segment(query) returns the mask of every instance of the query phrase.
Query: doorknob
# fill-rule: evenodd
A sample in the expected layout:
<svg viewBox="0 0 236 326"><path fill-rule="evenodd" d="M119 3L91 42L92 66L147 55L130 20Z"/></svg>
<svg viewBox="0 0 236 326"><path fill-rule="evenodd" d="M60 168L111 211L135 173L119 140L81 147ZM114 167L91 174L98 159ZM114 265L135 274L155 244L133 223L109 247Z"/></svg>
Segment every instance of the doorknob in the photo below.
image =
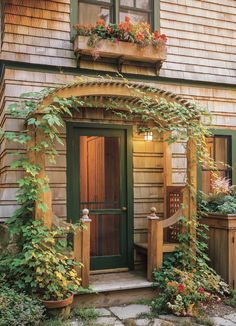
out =
<svg viewBox="0 0 236 326"><path fill-rule="evenodd" d="M123 211L127 211L127 207L122 207L121 210Z"/></svg>

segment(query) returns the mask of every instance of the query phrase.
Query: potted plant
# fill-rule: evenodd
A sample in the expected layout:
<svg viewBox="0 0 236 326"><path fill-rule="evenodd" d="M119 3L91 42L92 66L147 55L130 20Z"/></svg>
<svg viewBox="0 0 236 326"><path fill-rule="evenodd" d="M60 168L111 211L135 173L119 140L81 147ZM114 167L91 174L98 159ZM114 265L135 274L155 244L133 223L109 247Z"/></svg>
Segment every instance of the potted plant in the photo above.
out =
<svg viewBox="0 0 236 326"><path fill-rule="evenodd" d="M37 296L47 309L62 309L71 305L73 301L73 297L74 293L78 292L80 285L80 281L74 267L80 265L64 253L66 248L65 240L59 239L65 231L60 228L54 230L50 230L46 227L42 225L41 221L32 221L30 224L22 227L22 247L18 253L10 260L8 258L8 265L6 273L9 282L14 282L13 286L30 294ZM70 309L66 309L67 316Z"/></svg>
<svg viewBox="0 0 236 326"><path fill-rule="evenodd" d="M117 24L110 23L106 24L104 20L100 20L94 25L82 25L78 24L74 26L77 31L77 35L74 42L74 51L79 54L91 55L97 58L97 56L119 58L136 61L150 62L154 63L160 61L166 60L166 44L167 38L165 34L160 35L158 31L151 33L149 24L141 22L137 23L132 23L129 17L126 17L124 22Z"/></svg>
<svg viewBox="0 0 236 326"><path fill-rule="evenodd" d="M236 282L236 260L235 253L236 249L235 245L236 225L236 191L235 186L230 186L230 182L227 178L216 177L212 185L212 192L208 195L203 195L200 203L200 207L203 223L207 225L209 229L208 232L208 253L211 260L211 265L224 280L229 283L229 285L235 288Z"/></svg>

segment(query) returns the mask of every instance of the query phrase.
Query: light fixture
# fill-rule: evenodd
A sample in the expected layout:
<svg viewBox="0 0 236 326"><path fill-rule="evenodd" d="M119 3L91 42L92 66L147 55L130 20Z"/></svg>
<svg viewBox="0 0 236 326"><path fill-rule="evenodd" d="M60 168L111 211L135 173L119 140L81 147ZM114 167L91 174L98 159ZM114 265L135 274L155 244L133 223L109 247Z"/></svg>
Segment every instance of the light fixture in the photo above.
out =
<svg viewBox="0 0 236 326"><path fill-rule="evenodd" d="M147 141L152 141L153 139L153 133L149 131L148 131L144 133L144 140Z"/></svg>

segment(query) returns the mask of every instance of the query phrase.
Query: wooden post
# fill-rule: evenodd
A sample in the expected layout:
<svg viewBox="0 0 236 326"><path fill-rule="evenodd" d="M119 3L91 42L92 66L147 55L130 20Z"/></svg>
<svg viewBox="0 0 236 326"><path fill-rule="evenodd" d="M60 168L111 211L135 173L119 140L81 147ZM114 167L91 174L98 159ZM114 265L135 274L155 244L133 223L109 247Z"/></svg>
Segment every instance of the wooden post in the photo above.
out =
<svg viewBox="0 0 236 326"><path fill-rule="evenodd" d="M163 134L163 173L164 193L164 218L168 218L170 216L167 216L167 204L168 206L167 199L167 187L172 185L172 150L171 146L166 140L170 137L171 133L172 132L166 132L164 133Z"/></svg>
<svg viewBox="0 0 236 326"><path fill-rule="evenodd" d="M161 268L163 260L163 230L162 221L159 221L159 217L157 216L156 215L156 208L152 206L151 211L151 215L147 216L148 220L148 249L147 266L147 279L148 281L152 281L153 277L153 271L156 269Z"/></svg>
<svg viewBox="0 0 236 326"><path fill-rule="evenodd" d="M37 220L41 220L45 226L47 226L50 230L52 223L52 199L51 190L49 189L45 192L42 188L41 192L39 200L35 202L35 219ZM40 167L39 178L46 181L41 185L41 188L45 187L46 186L48 182L48 178L45 171L46 165L46 156L44 152L40 150L40 151L36 152L35 155L35 163ZM36 146L40 144L45 138L44 130L41 128L37 128L36 131L35 142ZM46 205L47 207L46 211L43 210L40 205L41 203Z"/></svg>
<svg viewBox="0 0 236 326"><path fill-rule="evenodd" d="M91 220L88 215L89 215L89 210L85 208L82 212L83 214L82 218L81 219L82 224L82 228L78 228L75 233L74 236L74 251L75 261L83 264L82 268L76 267L77 272L78 276L82 279L81 284L84 288L88 287L89 285L90 262L90 224Z"/></svg>
<svg viewBox="0 0 236 326"><path fill-rule="evenodd" d="M188 201L186 210L187 214L187 218L190 222L191 221L193 216L196 217L197 211L197 153L196 142L194 138L190 136L190 137L187 143L187 173L188 191L188 195L187 192L184 196L185 200L187 200ZM195 240L196 236L196 231L194 227L190 227L190 231L192 234L192 236ZM195 251L195 248L193 248L193 242L191 245L193 250Z"/></svg>

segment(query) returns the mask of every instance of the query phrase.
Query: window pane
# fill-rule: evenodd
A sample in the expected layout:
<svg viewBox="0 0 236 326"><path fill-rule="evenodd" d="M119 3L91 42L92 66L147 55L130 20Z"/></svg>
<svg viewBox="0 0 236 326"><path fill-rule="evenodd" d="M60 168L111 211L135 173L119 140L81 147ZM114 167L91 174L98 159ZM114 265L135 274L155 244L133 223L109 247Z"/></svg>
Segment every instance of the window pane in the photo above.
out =
<svg viewBox="0 0 236 326"><path fill-rule="evenodd" d="M147 10L150 9L150 1L148 0L136 0L136 7L138 8Z"/></svg>
<svg viewBox="0 0 236 326"><path fill-rule="evenodd" d="M91 4L83 3L79 3L79 23L82 24L93 24L100 19L104 19L106 23L109 23L110 19L110 10L106 6L100 5Z"/></svg>
<svg viewBox="0 0 236 326"><path fill-rule="evenodd" d="M120 12L120 18L119 16L120 22L124 21L126 16L128 16L130 17L132 22L134 23L143 22L149 22L149 17L148 13L137 12L129 10L126 11L122 9Z"/></svg>
<svg viewBox="0 0 236 326"><path fill-rule="evenodd" d="M216 135L215 140L215 160L217 163L217 167L220 169L227 169L228 157L228 137L217 137Z"/></svg>
<svg viewBox="0 0 236 326"><path fill-rule="evenodd" d="M134 0L120 0L120 5L123 6L130 7L134 7Z"/></svg>

